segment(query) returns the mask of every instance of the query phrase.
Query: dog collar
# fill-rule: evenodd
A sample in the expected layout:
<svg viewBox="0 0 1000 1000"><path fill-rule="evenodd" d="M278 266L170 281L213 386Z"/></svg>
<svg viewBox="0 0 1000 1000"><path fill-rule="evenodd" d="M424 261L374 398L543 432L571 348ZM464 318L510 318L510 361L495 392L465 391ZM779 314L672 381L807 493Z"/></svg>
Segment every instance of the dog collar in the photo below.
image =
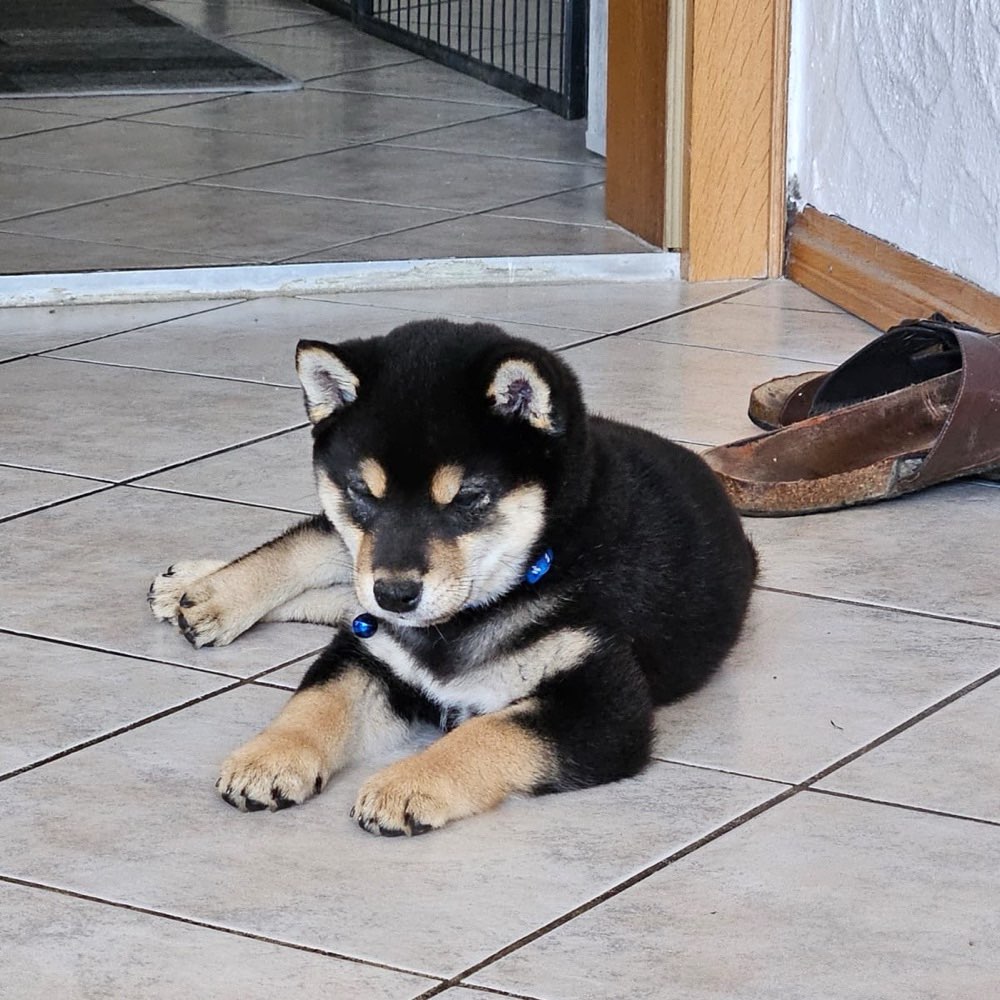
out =
<svg viewBox="0 0 1000 1000"><path fill-rule="evenodd" d="M550 570L554 556L553 551L548 547L532 563L525 572L523 579L528 585L535 585ZM378 628L378 621L376 617L368 613L362 613L355 617L352 622L351 627L353 634L360 638L367 639L374 635Z"/></svg>

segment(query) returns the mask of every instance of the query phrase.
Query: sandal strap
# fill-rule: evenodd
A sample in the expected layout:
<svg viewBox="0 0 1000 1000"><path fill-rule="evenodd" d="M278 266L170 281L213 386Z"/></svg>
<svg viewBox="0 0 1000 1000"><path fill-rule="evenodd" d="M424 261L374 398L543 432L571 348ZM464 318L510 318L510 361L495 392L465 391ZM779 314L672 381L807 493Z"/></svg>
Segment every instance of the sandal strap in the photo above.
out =
<svg viewBox="0 0 1000 1000"><path fill-rule="evenodd" d="M955 337L960 331L977 332L963 325L950 323L938 313L927 319L904 321L866 345L828 375L817 390L809 411L812 416L855 403L872 399L959 369L962 364L962 354Z"/></svg>
<svg viewBox="0 0 1000 1000"><path fill-rule="evenodd" d="M1000 345L989 337L965 327L957 327L951 333L961 354L961 381L946 421L934 445L913 476L904 480L910 485L918 486L967 473L977 472L992 465L1000 466Z"/></svg>

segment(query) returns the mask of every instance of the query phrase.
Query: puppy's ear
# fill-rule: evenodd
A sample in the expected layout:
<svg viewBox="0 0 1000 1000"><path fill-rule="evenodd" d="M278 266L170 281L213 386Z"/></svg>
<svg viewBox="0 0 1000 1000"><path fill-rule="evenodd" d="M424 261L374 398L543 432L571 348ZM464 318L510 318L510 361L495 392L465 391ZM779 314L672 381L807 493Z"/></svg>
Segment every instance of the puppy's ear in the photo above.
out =
<svg viewBox="0 0 1000 1000"><path fill-rule="evenodd" d="M296 365L299 379L305 394L306 409L311 422L315 424L353 402L358 396L359 379L339 356L331 345L319 341L299 340L296 353Z"/></svg>
<svg viewBox="0 0 1000 1000"><path fill-rule="evenodd" d="M563 422L556 403L553 380L541 371L536 363L526 358L514 356L501 361L494 371L487 389L487 397L494 412L503 418L522 421L537 429L556 436L564 431Z"/></svg>

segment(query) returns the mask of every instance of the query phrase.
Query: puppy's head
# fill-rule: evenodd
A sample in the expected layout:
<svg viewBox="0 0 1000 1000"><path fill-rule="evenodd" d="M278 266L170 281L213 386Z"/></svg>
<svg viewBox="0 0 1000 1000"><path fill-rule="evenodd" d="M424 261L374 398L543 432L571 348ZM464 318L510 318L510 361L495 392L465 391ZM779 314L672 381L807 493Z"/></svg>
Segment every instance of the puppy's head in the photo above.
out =
<svg viewBox="0 0 1000 1000"><path fill-rule="evenodd" d="M403 626L424 627L448 620L464 609L490 603L520 584L566 501L567 469L585 446L586 423L576 379L562 361L536 344L511 338L493 326L432 321L407 324L381 339L347 341L336 346L314 341L300 341L296 362L314 432L314 460L321 505L353 554L358 599L369 612Z"/></svg>

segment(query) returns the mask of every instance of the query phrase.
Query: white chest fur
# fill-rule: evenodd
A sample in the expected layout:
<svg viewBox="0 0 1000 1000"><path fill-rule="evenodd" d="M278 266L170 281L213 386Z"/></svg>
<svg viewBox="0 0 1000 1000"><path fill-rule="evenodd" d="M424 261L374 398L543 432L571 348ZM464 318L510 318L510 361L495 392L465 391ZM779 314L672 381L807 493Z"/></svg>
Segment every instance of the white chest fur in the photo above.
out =
<svg viewBox="0 0 1000 1000"><path fill-rule="evenodd" d="M444 679L439 678L389 634L381 630L367 641L367 647L386 664L397 678L414 686L443 707L456 710L459 717L496 711L532 694L544 680L573 668L595 647L596 639L583 629L562 628L546 635L514 652L484 657Z"/></svg>

